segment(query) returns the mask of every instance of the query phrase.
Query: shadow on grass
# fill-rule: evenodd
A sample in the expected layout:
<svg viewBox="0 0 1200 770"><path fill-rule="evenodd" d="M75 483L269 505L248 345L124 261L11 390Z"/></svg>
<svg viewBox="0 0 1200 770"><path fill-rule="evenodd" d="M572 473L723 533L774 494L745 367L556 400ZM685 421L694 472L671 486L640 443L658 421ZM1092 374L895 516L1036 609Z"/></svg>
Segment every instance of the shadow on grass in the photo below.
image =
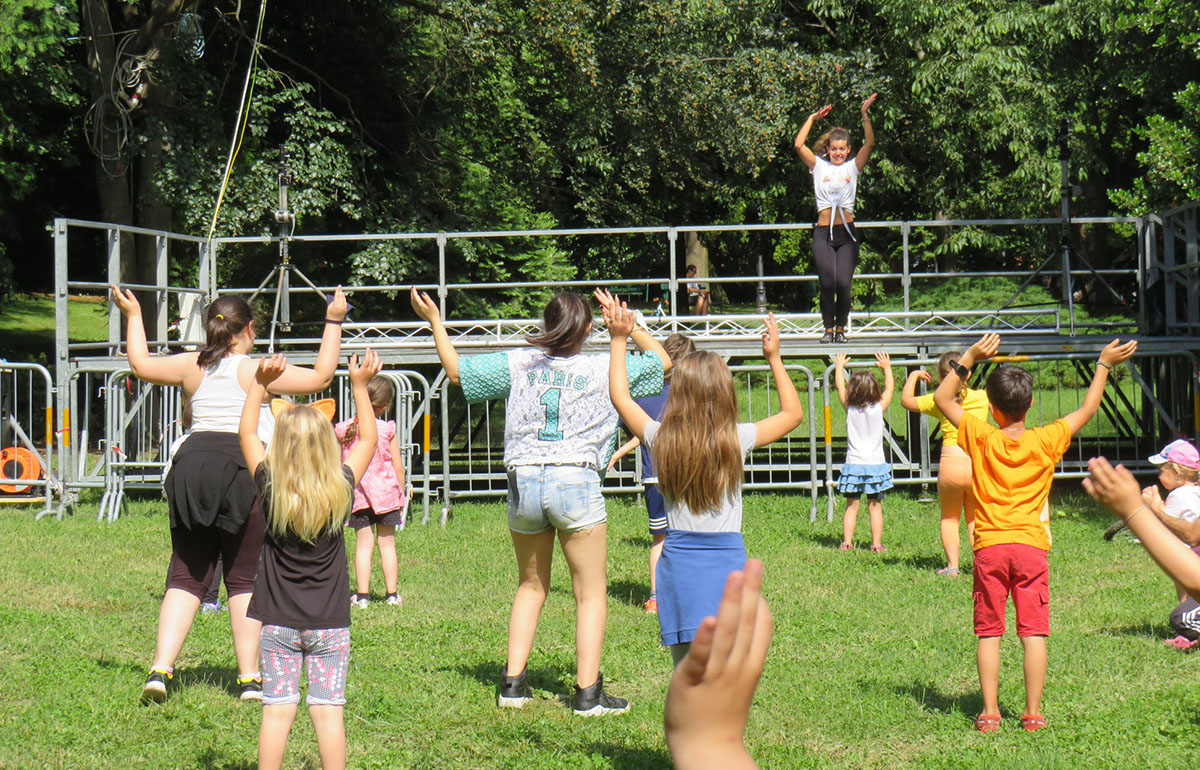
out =
<svg viewBox="0 0 1200 770"><path fill-rule="evenodd" d="M563 693L569 690L574 681L575 670L551 664L547 665L528 667L527 682L531 689L555 694L558 699L562 698ZM444 671L452 671L464 676L472 678L489 688L498 688L505 664L498 662L473 663L438 669Z"/></svg>
<svg viewBox="0 0 1200 770"><path fill-rule="evenodd" d="M880 560L887 565L913 568L922 571L931 571L946 566L946 560L944 555L933 555L911 554L904 556L887 554ZM961 575L970 576L970 565L962 565L961 570Z"/></svg>
<svg viewBox="0 0 1200 770"><path fill-rule="evenodd" d="M649 548L652 544L652 539L648 536L624 536L621 540L621 544L645 548Z"/></svg>
<svg viewBox="0 0 1200 770"><path fill-rule="evenodd" d="M1143 623L1141 624L1097 629L1097 633L1112 636L1124 636L1143 637L1155 639L1165 639L1175 635L1166 623Z"/></svg>
<svg viewBox="0 0 1200 770"><path fill-rule="evenodd" d="M206 770L255 770L258 766L256 761L250 762L240 760L228 759L210 748L200 753L196 758L196 767ZM306 767L310 764L306 762Z"/></svg>
<svg viewBox="0 0 1200 770"><path fill-rule="evenodd" d="M611 581L608 586L608 593L610 597L629 605L641 608L649 598L649 587L647 582L625 580Z"/></svg>
<svg viewBox="0 0 1200 770"><path fill-rule="evenodd" d="M801 531L800 537L808 540L814 544L823 547L827 547L836 550L842 542L840 537L835 535L809 531Z"/></svg>
<svg viewBox="0 0 1200 770"><path fill-rule="evenodd" d="M234 667L224 666L198 665L176 669L172 680L168 687L168 698L174 692L195 686L215 687L224 690L229 696L237 696L241 693L236 683L238 673ZM128 672L132 687L140 693L140 689L148 670L148 664L99 658L96 664L105 669Z"/></svg>
<svg viewBox="0 0 1200 770"><path fill-rule="evenodd" d="M915 681L911 684L894 687L893 691L898 695L910 698L929 711L950 715L958 715L971 722L982 710L982 695L977 691L962 695L951 695L943 692L935 686ZM1011 716L1002 707L1001 712L1003 716ZM860 682L860 686L869 687L869 683Z"/></svg>
<svg viewBox="0 0 1200 770"><path fill-rule="evenodd" d="M600 754L610 760L611 766L617 770L656 770L672 766L670 756L666 750L642 748L633 748L623 745L611 743L595 743L589 745L586 750L589 754L594 753Z"/></svg>

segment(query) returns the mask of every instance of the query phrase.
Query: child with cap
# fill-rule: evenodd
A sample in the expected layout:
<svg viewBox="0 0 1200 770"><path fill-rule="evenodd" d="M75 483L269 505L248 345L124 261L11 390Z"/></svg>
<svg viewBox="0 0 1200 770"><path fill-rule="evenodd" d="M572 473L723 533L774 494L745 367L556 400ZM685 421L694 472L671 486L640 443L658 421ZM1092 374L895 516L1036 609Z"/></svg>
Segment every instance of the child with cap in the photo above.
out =
<svg viewBox="0 0 1200 770"><path fill-rule="evenodd" d="M1159 481L1168 493L1164 502L1157 485L1150 485L1143 490L1142 497L1147 508L1157 516L1167 528L1200 555L1200 486L1196 483L1200 477L1200 451L1190 442L1180 439L1170 443L1158 453L1148 458L1151 463L1160 466ZM1178 604L1171 614L1169 623L1177 635L1165 641L1166 645L1187 651L1200 643L1200 603L1188 595L1182 586L1176 581Z"/></svg>

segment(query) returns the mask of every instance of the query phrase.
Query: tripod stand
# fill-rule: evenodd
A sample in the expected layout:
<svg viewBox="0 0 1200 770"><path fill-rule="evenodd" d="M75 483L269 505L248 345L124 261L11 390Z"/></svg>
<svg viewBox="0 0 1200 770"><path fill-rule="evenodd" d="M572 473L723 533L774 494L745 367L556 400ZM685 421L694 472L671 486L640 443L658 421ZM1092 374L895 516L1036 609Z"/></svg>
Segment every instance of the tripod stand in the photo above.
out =
<svg viewBox="0 0 1200 770"><path fill-rule="evenodd" d="M295 214L288 209L288 188L292 181L289 159L285 146L281 144L279 152L278 186L279 190L279 206L274 215L279 228L279 260L251 295L249 299L253 301L274 278L276 282L276 292L271 321L268 351L273 352L276 331L290 331L292 326L290 308L290 289L293 274L323 299L327 299L325 295L301 270L292 263L290 255L290 243L295 227Z"/></svg>
<svg viewBox="0 0 1200 770"><path fill-rule="evenodd" d="M1081 188L1072 182L1069 175L1069 163L1070 153L1067 122L1064 118L1060 124L1057 137L1059 153L1061 182L1060 187L1061 203L1060 252L1050 254L1022 283L1013 295L1001 306L1002 310L1008 308L1032 281L1048 269L1057 256L1061 258L1062 301L1068 308L1070 336L1075 336L1075 302L1071 264L1073 253L1070 244L1071 217L1070 208L1071 198L1081 192ZM1092 264L1081 255L1073 254L1092 275L1097 280L1125 305L1120 295L1098 272Z"/></svg>

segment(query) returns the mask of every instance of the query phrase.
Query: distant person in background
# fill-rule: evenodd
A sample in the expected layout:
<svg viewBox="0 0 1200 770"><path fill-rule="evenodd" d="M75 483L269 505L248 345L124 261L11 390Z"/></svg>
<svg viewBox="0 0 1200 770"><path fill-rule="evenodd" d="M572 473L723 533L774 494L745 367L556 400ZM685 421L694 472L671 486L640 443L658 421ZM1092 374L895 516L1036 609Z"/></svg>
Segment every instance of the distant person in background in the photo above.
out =
<svg viewBox="0 0 1200 770"><path fill-rule="evenodd" d="M688 264L686 270L687 281L686 285L688 296L689 309L693 315L707 315L709 311L710 293L707 284L694 280L697 276L697 267L693 264Z"/></svg>
<svg viewBox="0 0 1200 770"><path fill-rule="evenodd" d="M971 485L971 463L966 451L957 444L958 430L936 407L932 391L920 397L916 396L916 383L920 381L931 382L932 376L923 369L918 369L908 376L901 394L901 406L910 411L930 415L939 421L942 439L942 445L938 468L938 492L941 514L940 534L947 561L946 566L937 569L936 574L953 578L960 574L959 556L960 550L959 520L965 509L969 543L973 540L974 522L971 507L966 505L966 497ZM964 411L986 422L990 410L986 391L967 388L968 380L962 379L955 398ZM945 378L961 356L961 351L952 351L940 355L937 365L940 380Z"/></svg>
<svg viewBox="0 0 1200 770"><path fill-rule="evenodd" d="M850 162L851 147L849 131L837 126L817 139L815 152L806 145L814 122L827 117L833 105L827 105L808 117L794 140L795 150L812 173L818 213L813 239L813 255L820 282L820 307L824 328L820 343L843 343L847 341L845 333L852 302L851 287L852 277L858 260L860 244L853 222L858 177L872 154L875 137L868 113L877 96L873 92L860 107L864 137L862 146Z"/></svg>

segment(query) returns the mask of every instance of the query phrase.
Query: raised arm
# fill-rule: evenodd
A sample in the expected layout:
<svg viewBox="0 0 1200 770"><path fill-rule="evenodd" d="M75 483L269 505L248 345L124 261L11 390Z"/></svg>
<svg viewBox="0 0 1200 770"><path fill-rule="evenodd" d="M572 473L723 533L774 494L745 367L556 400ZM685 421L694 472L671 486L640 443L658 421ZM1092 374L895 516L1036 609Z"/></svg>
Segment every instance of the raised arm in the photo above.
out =
<svg viewBox="0 0 1200 770"><path fill-rule="evenodd" d="M828 104L817 111L808 116L794 140L794 146L798 154L807 167L811 170L816 164L817 158L807 144L812 127L815 122L827 116L832 108L832 104Z"/></svg>
<svg viewBox="0 0 1200 770"><path fill-rule="evenodd" d="M636 346L644 352L652 352L661 359L664 371L669 371L673 363L663 347L646 329L636 323L637 317L634 313L635 323L630 336ZM605 289L596 288L593 293L602 309L602 313L606 312L613 308L623 307L621 303Z"/></svg>
<svg viewBox="0 0 1200 770"><path fill-rule="evenodd" d="M630 431L640 440L644 440L645 430L651 419L642 407L635 402L630 393L625 359L626 355L627 339L634 328L634 317L632 312L620 305L604 307L604 319L610 334L609 392L611 400L619 415Z"/></svg>
<svg viewBox="0 0 1200 770"><path fill-rule="evenodd" d="M1119 339L1114 339L1100 353L1091 384L1079 409L1063 417L1073 435L1077 432L1094 416L1100 405L1109 374L1113 367L1131 358L1137 348L1137 341L1134 340L1121 344Z"/></svg>
<svg viewBox="0 0 1200 770"><path fill-rule="evenodd" d="M875 354L875 358L877 363L883 371L885 380L884 387L881 395L880 402L881 407L885 410L889 407L894 393L894 376L889 354L885 352L881 351Z"/></svg>
<svg viewBox="0 0 1200 770"><path fill-rule="evenodd" d="M765 330L762 336L762 348L764 356L770 366L780 403L780 411L776 414L755 423L756 431L755 447L760 447L781 439L797 427L803 419L803 411L800 399L793 382L783 364L780 351L779 332L773 313L769 313L765 322Z"/></svg>
<svg viewBox="0 0 1200 770"><path fill-rule="evenodd" d="M421 318L430 324L440 361L450 381L455 384L459 384L458 355L444 327L437 304L424 292L418 292L415 286L411 289L410 299L413 308Z"/></svg>
<svg viewBox="0 0 1200 770"><path fill-rule="evenodd" d="M845 366L849 362L850 358L848 354L840 353L835 356L835 386L840 403L844 408L847 402L846 389Z"/></svg>
<svg viewBox="0 0 1200 770"><path fill-rule="evenodd" d="M111 298L127 321L126 342L126 355L132 372L137 378L160 385L183 386L190 375L194 375L198 383L200 373L196 363L197 353L186 353L162 356L154 356L150 354L146 338L141 307L132 291L123 291L115 285L110 285Z"/></svg>
<svg viewBox="0 0 1200 770"><path fill-rule="evenodd" d="M243 406L239 424L239 442L251 477L255 474L265 455L263 444L257 433L261 408L269 386L284 373L288 365L283 355L277 354L258 361L252 382L246 389L247 396Z"/></svg>
<svg viewBox="0 0 1200 770"><path fill-rule="evenodd" d="M939 385L934 394L934 402L945 418L957 428L964 412L961 405L956 401L956 395L960 388L960 384L977 362L990 359L997 351L1001 342L998 334L990 333L985 335L963 354L957 363L961 370L953 366Z"/></svg>
<svg viewBox="0 0 1200 770"><path fill-rule="evenodd" d="M365 353L360 367L357 355L351 356L348 367L356 413L358 428L358 440L343 463L353 471L356 486L360 481L376 451L378 436L377 423L366 384L382 369L382 362L374 351L368 348Z"/></svg>
<svg viewBox="0 0 1200 770"><path fill-rule="evenodd" d="M332 299L326 309L322 338L315 363L311 368L291 365L271 386L269 392L285 395L303 395L313 393L327 388L332 381L340 356L341 333L348 307L346 297L340 285L335 291Z"/></svg>
<svg viewBox="0 0 1200 770"><path fill-rule="evenodd" d="M1125 521L1129 528L1160 567L1192 596L1200 596L1200 558L1181 540L1172 533L1144 504L1138 484L1130 472L1122 464L1114 468L1104 457L1096 457L1089 461L1090 477L1083 480L1085 490L1117 517Z"/></svg>
<svg viewBox="0 0 1200 770"><path fill-rule="evenodd" d="M931 375L924 369L917 369L909 374L902 389L900 405L907 410L915 412L919 411L916 392L916 386L918 381L930 382L932 379Z"/></svg>
<svg viewBox="0 0 1200 770"><path fill-rule="evenodd" d="M616 465L619 459L640 446L640 440L635 436L617 449L610 459L607 468L611 471Z"/></svg>
<svg viewBox="0 0 1200 770"><path fill-rule="evenodd" d="M875 143L875 138L868 111L878 97L877 93L872 93L863 103L860 109L864 136L864 141L855 159L856 168L861 172L867 163L873 151Z"/></svg>

